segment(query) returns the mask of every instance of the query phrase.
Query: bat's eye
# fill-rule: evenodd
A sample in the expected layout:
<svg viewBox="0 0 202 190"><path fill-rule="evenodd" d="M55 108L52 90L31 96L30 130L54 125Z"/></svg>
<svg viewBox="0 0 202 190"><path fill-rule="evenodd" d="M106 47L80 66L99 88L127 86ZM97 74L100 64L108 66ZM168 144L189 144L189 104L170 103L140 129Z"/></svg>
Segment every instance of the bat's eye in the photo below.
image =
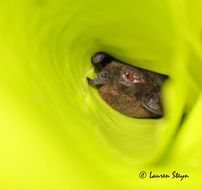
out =
<svg viewBox="0 0 202 190"><path fill-rule="evenodd" d="M122 77L126 82L135 83L140 83L144 82L144 79L139 77L136 75L135 74L133 71L129 70L130 71L125 71L122 73Z"/></svg>

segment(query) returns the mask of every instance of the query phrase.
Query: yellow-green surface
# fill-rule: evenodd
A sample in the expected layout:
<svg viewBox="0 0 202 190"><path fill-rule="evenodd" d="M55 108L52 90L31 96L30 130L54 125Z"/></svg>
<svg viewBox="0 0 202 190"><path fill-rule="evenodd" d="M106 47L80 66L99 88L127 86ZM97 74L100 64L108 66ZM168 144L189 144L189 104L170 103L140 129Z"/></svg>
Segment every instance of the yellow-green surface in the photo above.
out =
<svg viewBox="0 0 202 190"><path fill-rule="evenodd" d="M197 0L54 0L0 0L0 190L39 190L100 190L107 189L111 190L188 189L200 189L202 173L202 130L202 70L202 2ZM85 77L94 75L90 62L90 58L95 52L100 50L105 51L122 60L140 67L170 75L170 79L164 87L165 117L159 120L139 119L128 118L112 109L100 98L96 90L89 87ZM146 179L139 179L139 171L171 174L173 170L190 176L188 179ZM179 129L182 115L185 110L189 114Z"/></svg>

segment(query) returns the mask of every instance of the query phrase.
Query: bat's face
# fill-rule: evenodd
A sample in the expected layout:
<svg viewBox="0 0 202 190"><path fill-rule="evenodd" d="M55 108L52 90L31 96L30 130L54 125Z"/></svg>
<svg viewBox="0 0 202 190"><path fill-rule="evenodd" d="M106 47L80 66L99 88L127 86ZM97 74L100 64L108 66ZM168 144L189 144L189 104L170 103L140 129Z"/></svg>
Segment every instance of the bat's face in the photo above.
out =
<svg viewBox="0 0 202 190"><path fill-rule="evenodd" d="M157 118L163 116L163 109L161 101L161 87L165 80L166 80L167 76L159 74L146 70L135 67L121 62L115 59L104 53L97 53L92 57L92 62L95 67L97 71L97 79L92 80L88 78L89 84L98 88L100 94L105 101L115 109L122 113L131 117L144 118Z"/></svg>
<svg viewBox="0 0 202 190"><path fill-rule="evenodd" d="M142 92L144 90L145 82L146 84L144 73L137 69L133 67L119 62L115 62L115 64L119 64L120 65L120 69L118 73L112 76L114 86L119 89L126 93L135 95ZM113 66L111 68L113 71Z"/></svg>

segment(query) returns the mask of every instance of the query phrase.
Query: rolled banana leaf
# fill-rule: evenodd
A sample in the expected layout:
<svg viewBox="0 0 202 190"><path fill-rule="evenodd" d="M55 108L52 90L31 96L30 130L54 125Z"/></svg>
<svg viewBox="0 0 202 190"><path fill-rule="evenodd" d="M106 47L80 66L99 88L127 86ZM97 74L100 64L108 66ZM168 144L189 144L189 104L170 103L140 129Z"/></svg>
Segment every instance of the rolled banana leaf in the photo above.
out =
<svg viewBox="0 0 202 190"><path fill-rule="evenodd" d="M34 190L38 189L49 190L100 190L107 189L111 190L158 189L200 189L202 173L202 128L201 114L202 106L202 2L198 0L79 0L8 0L0 2L0 190ZM156 72L169 75L169 79L163 87L163 102L165 109L165 116L160 119L138 119L125 116L113 109L103 101L96 89L88 85L86 78L95 76L90 60L91 56L98 51L103 51L127 63Z"/></svg>

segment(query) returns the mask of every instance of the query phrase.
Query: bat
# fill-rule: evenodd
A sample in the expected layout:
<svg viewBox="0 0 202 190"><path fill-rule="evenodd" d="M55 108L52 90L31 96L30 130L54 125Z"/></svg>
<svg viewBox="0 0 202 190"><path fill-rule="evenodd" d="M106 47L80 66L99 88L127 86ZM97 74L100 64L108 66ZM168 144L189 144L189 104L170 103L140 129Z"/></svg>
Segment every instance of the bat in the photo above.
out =
<svg viewBox="0 0 202 190"><path fill-rule="evenodd" d="M164 115L163 111L161 87L168 78L168 76L133 66L118 60L115 58L103 52L98 52L92 56L91 61L97 74L97 78L93 79L87 78L88 84L98 89L100 95L111 107L115 109L121 113L126 115L130 117L139 118L159 118Z"/></svg>

